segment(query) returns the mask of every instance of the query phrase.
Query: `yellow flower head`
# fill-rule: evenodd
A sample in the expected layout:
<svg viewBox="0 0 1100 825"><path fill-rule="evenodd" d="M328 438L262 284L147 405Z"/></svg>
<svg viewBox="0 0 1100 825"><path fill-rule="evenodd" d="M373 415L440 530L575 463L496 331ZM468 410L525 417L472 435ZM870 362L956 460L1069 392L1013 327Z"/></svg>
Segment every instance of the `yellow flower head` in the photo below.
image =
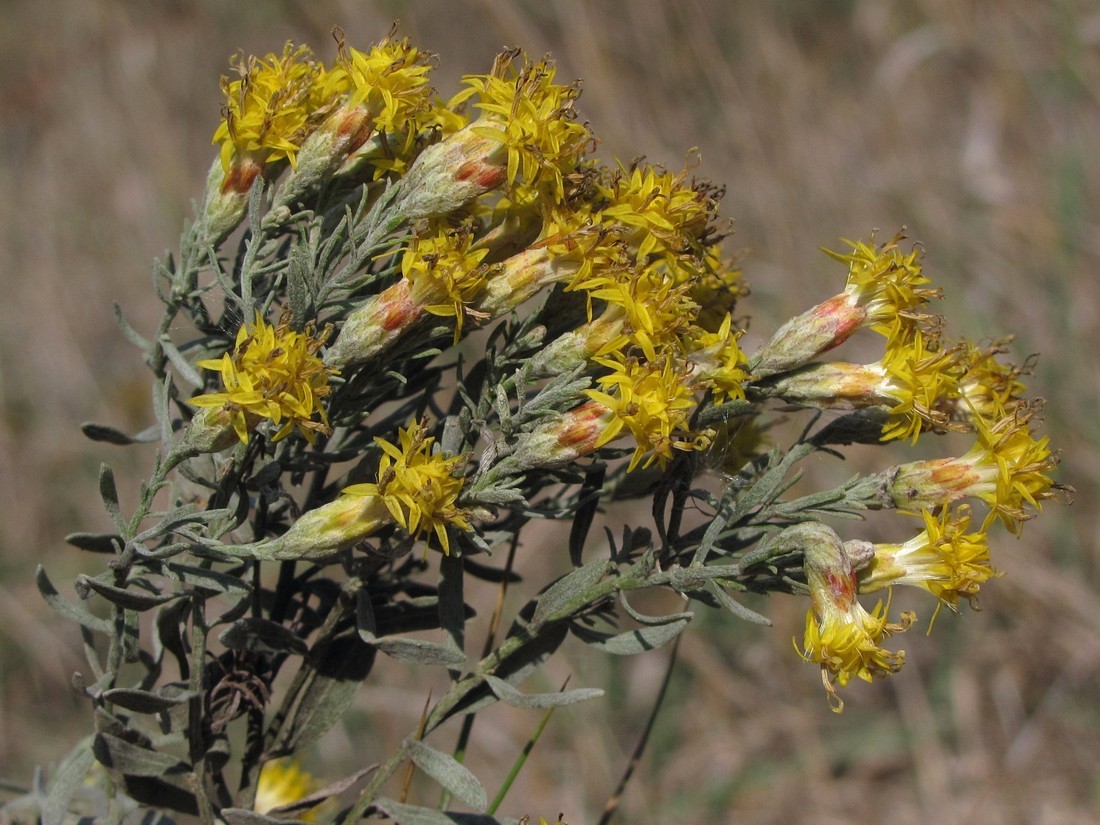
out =
<svg viewBox="0 0 1100 825"><path fill-rule="evenodd" d="M467 229L454 230L444 227L435 234L413 240L403 255L401 264L402 274L411 283L413 300L435 316L453 316L456 320L454 342L458 343L462 332L464 316L472 311L467 305L485 285L487 270L480 264L489 251L485 249L472 249L473 233Z"/></svg>
<svg viewBox="0 0 1100 825"><path fill-rule="evenodd" d="M610 368L613 372L598 379L603 390L585 390L588 397L615 414L594 446L599 447L616 439L625 428L634 438L637 445L627 470L635 469L647 453L653 452L643 466L648 467L656 460L662 467L673 457L673 449L688 450L705 449L709 444L709 433L695 433L688 427L688 414L695 404L695 398L683 372L675 368L669 358L661 364L643 363L631 358L624 361L608 358L596 358L597 362Z"/></svg>
<svg viewBox="0 0 1100 825"><path fill-rule="evenodd" d="M463 456L445 458L441 452L431 450L436 439L425 435L424 424L417 422L398 430L399 446L380 438L374 438L383 451L378 470L378 482L352 485L342 490L345 496L367 496L380 498L395 522L416 540L425 532L434 532L445 553L449 554L450 548L447 526L452 525L466 531L471 529L467 516L455 503L463 487L463 478L454 474L466 462Z"/></svg>
<svg viewBox="0 0 1100 825"><path fill-rule="evenodd" d="M852 252L845 254L823 249L828 256L848 265L849 269L845 293L849 301L862 308L865 315L861 325L869 327L892 340L906 324L911 323L915 317L914 311L932 298L941 297L941 290L924 288L930 281L922 272L918 248L906 253L898 246L903 238L900 233L889 242L876 246L872 235L869 243L843 240L852 247Z"/></svg>
<svg viewBox="0 0 1100 825"><path fill-rule="evenodd" d="M942 402L955 392L957 381L953 369L959 358L959 350L930 351L920 330L911 328L905 340L897 339L888 347L881 364L884 376L877 389L877 395L896 404L888 409L889 417L883 427L882 440L905 439L915 443L922 432L929 430L941 430L948 425L948 416L941 410Z"/></svg>
<svg viewBox="0 0 1100 825"><path fill-rule="evenodd" d="M262 769L258 779L253 809L257 814L265 814L273 810L302 800L317 789L317 784L311 775L303 770L296 762L288 759L268 761ZM296 813L296 817L304 821L314 821L314 812L312 809L303 813Z"/></svg>
<svg viewBox="0 0 1100 825"><path fill-rule="evenodd" d="M657 361L663 355L680 348L679 336L688 328L698 308L689 298L685 289L677 285L656 267L637 270L609 269L584 281L582 286L587 291L589 299L600 299L608 304L605 314L623 319L623 332L599 350L599 356L616 352L624 354L632 347L638 347L649 361Z"/></svg>
<svg viewBox="0 0 1100 825"><path fill-rule="evenodd" d="M270 54L263 58L238 56L235 66L239 79L222 78L222 87L226 101L223 120L215 132L212 142L220 145L220 156L223 169L228 176L234 158L248 156L263 164L285 159L293 165L302 142L328 112L324 96L325 69L313 59L312 52L305 46L296 47L288 41L281 56Z"/></svg>
<svg viewBox="0 0 1100 825"><path fill-rule="evenodd" d="M969 423L977 416L989 420L999 417L1002 412L1011 412L1019 405L1027 387L1019 378L1029 371L1029 365L1019 366L1001 363L997 357L1005 351L1006 339L983 347L964 340L960 346L962 353L956 368L957 377L956 400L950 407L954 416Z"/></svg>
<svg viewBox="0 0 1100 825"><path fill-rule="evenodd" d="M880 643L892 634L906 630L915 618L910 614L904 614L900 622L890 623L887 617L889 605L879 602L872 611L867 611L856 598L857 581L850 560L839 539L832 530L822 525L806 524L791 529L801 530L806 540L803 546L806 575L811 597L811 607L808 611L801 654L805 660L821 665L823 682L834 710L840 712L844 706L836 692L835 684L845 687L853 676L871 683L876 676L885 676L900 670L904 662L904 651L892 652L881 647Z"/></svg>
<svg viewBox="0 0 1100 825"><path fill-rule="evenodd" d="M748 381L747 360L738 343L742 332L732 330L732 317L728 314L717 332L708 332L696 326L692 348L691 359L697 366L697 380L704 386L712 390L717 403L745 398L744 384Z"/></svg>
<svg viewBox="0 0 1100 825"><path fill-rule="evenodd" d="M455 101L477 95L475 106L483 114L472 126L477 134L499 144L507 154L506 177L509 186L514 188L519 182L528 187L548 190L554 202L560 202L564 194L563 174L576 164L585 150L590 137L587 127L575 121L574 103L579 96L579 86L575 83L567 86L554 83L556 67L545 58L533 64L526 62L519 71L512 65L521 52L509 51L498 56L489 75L469 75L462 78L468 87Z"/></svg>
<svg viewBox="0 0 1100 825"><path fill-rule="evenodd" d="M967 532L971 519L969 506L962 505L957 507L944 507L938 517L926 509L922 511L925 529L904 544L876 544L871 564L859 573L859 592L872 592L894 584L902 584L924 588L952 610L956 609L961 596L974 605L982 583L999 574L991 567L986 531Z"/></svg>
<svg viewBox="0 0 1100 825"><path fill-rule="evenodd" d="M639 262L645 262L651 255L674 256L691 247L703 234L716 208L716 202L706 189L685 185L686 171L675 175L646 164L640 164L628 170L621 170L606 187L607 206L602 210L601 219L604 223L622 225L628 228L627 234Z"/></svg>
<svg viewBox="0 0 1100 825"><path fill-rule="evenodd" d="M261 419L268 419L279 428L271 440L278 441L296 429L312 444L317 432L328 433L330 428L321 400L331 392L328 383L331 372L317 355L330 330L326 329L318 333L309 325L302 333L291 330L287 316L274 328L257 311L254 323L240 325L233 350L220 358L199 361L197 366L221 373L224 392L202 395L191 399L190 404L205 408L224 407L229 413L233 428L242 442L247 442L249 433Z"/></svg>
<svg viewBox="0 0 1100 825"><path fill-rule="evenodd" d="M1035 412L1022 405L992 422L979 418L974 420L978 437L972 448L962 457L926 460L901 465L888 471L890 495L899 509L934 509L961 498L974 497L983 500L990 510L982 529L998 517L1011 533L1018 533L1021 523L1033 517L1033 510L1041 510L1041 501L1054 495L1055 484L1048 474L1058 462L1048 447L1048 437L1034 438L1030 424Z"/></svg>
<svg viewBox="0 0 1100 825"><path fill-rule="evenodd" d="M431 54L413 46L407 37L397 41L387 37L368 51L362 52L340 43L337 73L341 73L336 82L347 87L347 108L364 108L371 113L375 129L394 134L406 130L410 123L431 111L432 90L428 83Z"/></svg>

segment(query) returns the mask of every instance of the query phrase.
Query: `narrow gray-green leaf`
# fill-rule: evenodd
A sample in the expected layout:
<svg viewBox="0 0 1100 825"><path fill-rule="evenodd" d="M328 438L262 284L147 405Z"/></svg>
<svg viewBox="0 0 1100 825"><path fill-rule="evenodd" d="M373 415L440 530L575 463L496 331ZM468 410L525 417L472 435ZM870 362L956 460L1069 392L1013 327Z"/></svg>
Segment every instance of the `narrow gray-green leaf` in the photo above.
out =
<svg viewBox="0 0 1100 825"><path fill-rule="evenodd" d="M133 712L148 714L157 713L187 702L193 695L188 692L181 692L173 696L169 696L149 691L134 689L117 688L105 691L101 694L100 698Z"/></svg>
<svg viewBox="0 0 1100 825"><path fill-rule="evenodd" d="M150 430L145 430L138 434L132 436L110 426L93 422L84 422L81 426L81 431L86 437L93 441L123 446L138 443L146 443L156 440L159 436L159 429L153 431L150 437Z"/></svg>
<svg viewBox="0 0 1100 825"><path fill-rule="evenodd" d="M121 515L116 483L111 467L105 463L100 465L99 482L99 491L106 510L113 524L119 532L124 532L126 527Z"/></svg>
<svg viewBox="0 0 1100 825"><path fill-rule="evenodd" d="M717 600L720 604L738 618L751 623L768 626L772 626L772 620L746 607L738 602L731 596L712 578L706 583L706 588Z"/></svg>
<svg viewBox="0 0 1100 825"><path fill-rule="evenodd" d="M372 604L370 600L370 595L366 588L361 588L356 593L356 616L357 630L361 639L369 644L374 644L377 639L377 626Z"/></svg>
<svg viewBox="0 0 1100 825"><path fill-rule="evenodd" d="M308 249L304 244L297 244L292 247L288 256L286 275L287 279L287 296L291 311L294 318L308 318L314 315L314 291L309 279L312 266Z"/></svg>
<svg viewBox="0 0 1100 825"><path fill-rule="evenodd" d="M638 612L630 605L626 597L625 593L620 593L619 601L625 611L632 619L640 624L653 626L666 624L683 619L691 619L693 615L689 612L683 612L661 616L652 616Z"/></svg>
<svg viewBox="0 0 1100 825"><path fill-rule="evenodd" d="M463 652L451 645L434 643L427 640L403 637L385 637L373 641L374 646L391 657L405 663L423 665L450 666L462 664L467 658Z"/></svg>
<svg viewBox="0 0 1100 825"><path fill-rule="evenodd" d="M408 744L410 757L415 765L435 780L456 797L479 811L484 811L488 804L487 794L476 776L452 757L431 747L419 740L410 740Z"/></svg>
<svg viewBox="0 0 1100 825"><path fill-rule="evenodd" d="M246 617L233 622L219 634L219 641L230 649L259 653L289 653L303 655L308 651L307 643L288 628L276 622L260 617Z"/></svg>
<svg viewBox="0 0 1100 825"><path fill-rule="evenodd" d="M45 601L64 618L77 623L91 631L110 635L112 631L112 627L109 621L95 616L89 612L61 596L49 579L41 564L36 570L36 584Z"/></svg>
<svg viewBox="0 0 1100 825"><path fill-rule="evenodd" d="M661 625L645 627L613 635L598 633L575 626L571 628L575 634L595 649L614 655L634 655L657 649L668 643L682 632L687 626L690 620L686 618Z"/></svg>
<svg viewBox="0 0 1100 825"><path fill-rule="evenodd" d="M151 343L137 332L125 319L117 302L113 306L116 322L120 330L129 341L145 353L151 352Z"/></svg>
<svg viewBox="0 0 1100 825"><path fill-rule="evenodd" d="M182 597L184 593L168 593L154 594L125 589L108 584L86 575L80 575L76 581L76 586L94 591L109 601L123 608L139 611L144 611Z"/></svg>
<svg viewBox="0 0 1100 825"><path fill-rule="evenodd" d="M569 605L571 601L597 583L606 573L609 563L607 559L598 559L572 571L553 584L540 596L531 621L532 627L538 627L554 614Z"/></svg>
<svg viewBox="0 0 1100 825"><path fill-rule="evenodd" d="M98 761L108 767L127 775L143 777L161 777L167 774L176 774L185 773L189 767L177 757L173 755L141 747L109 734L100 732L95 735L92 748Z"/></svg>
<svg viewBox="0 0 1100 825"><path fill-rule="evenodd" d="M455 555L446 555L441 560L441 575L439 587L439 615L440 625L448 637L448 644L454 651L462 651L464 647L464 634L466 617L464 597L464 572L462 559Z"/></svg>
<svg viewBox="0 0 1100 825"><path fill-rule="evenodd" d="M173 562L166 562L160 570L167 578L217 593L234 593L243 594L251 591L251 586L237 576L222 572Z"/></svg>
<svg viewBox="0 0 1100 825"><path fill-rule="evenodd" d="M123 541L117 533L95 533L77 532L65 535L65 542L77 548L90 552L113 554L118 553L118 546Z"/></svg>
<svg viewBox="0 0 1100 825"><path fill-rule="evenodd" d="M583 688L549 693L525 694L510 685L506 681L488 674L486 681L496 696L507 705L525 709L544 709L563 706L604 696L604 690L592 688Z"/></svg>
<svg viewBox="0 0 1100 825"><path fill-rule="evenodd" d="M41 816L42 825L62 825L68 813L69 804L74 794L82 785L96 759L91 749L92 737L89 736L79 742L60 765L53 778L49 792L42 807Z"/></svg>
<svg viewBox="0 0 1100 825"><path fill-rule="evenodd" d="M173 343L168 338L161 338L160 343L165 354L182 379L195 388L203 388L204 380L191 363L187 360Z"/></svg>

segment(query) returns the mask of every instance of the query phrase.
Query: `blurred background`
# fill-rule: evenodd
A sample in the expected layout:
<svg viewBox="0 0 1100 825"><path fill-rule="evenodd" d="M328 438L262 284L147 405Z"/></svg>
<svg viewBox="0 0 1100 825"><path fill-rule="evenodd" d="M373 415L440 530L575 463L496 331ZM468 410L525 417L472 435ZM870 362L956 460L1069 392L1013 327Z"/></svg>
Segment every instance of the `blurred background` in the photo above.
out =
<svg viewBox="0 0 1100 825"><path fill-rule="evenodd" d="M1100 303L1100 4L1083 0L920 0L615 2L482 0L257 2L78 0L3 0L0 57L0 776L28 783L36 764L49 770L91 726L88 708L68 687L72 672L85 667L77 631L47 610L32 582L39 562L70 597L72 577L101 563L63 545L65 532L107 529L94 481L101 460L116 467L126 508L153 457L149 448L119 449L82 440L79 422L95 419L134 432L151 423L147 372L113 324L113 301L139 330L150 330L160 313L149 279L153 259L174 247L215 152L209 143L221 108L218 79L235 50L265 54L292 37L332 60L331 26L342 26L351 45L366 49L400 19L400 32L440 56L434 84L447 97L464 73L486 71L502 45L554 53L562 80L584 78L581 111L601 140L601 158L646 156L678 170L690 148L699 148L699 174L729 187L723 204L751 286L749 350L785 318L838 291L845 272L818 251L878 228L886 238L902 226L927 249L924 268L945 291L950 334L979 338L1014 332L1013 360L1043 353L1031 391L1047 398L1046 430L1063 457L1058 479L1077 488L1073 507L1053 501L1019 540L997 533L994 563L1007 575L985 587L980 610L940 616L932 632L906 634L907 666L897 677L848 689L846 713L830 714L815 668L799 661L790 639L800 632L806 603L784 596L753 605L774 619L774 628L737 625L727 616L701 614L681 644L679 665L648 751L626 793L618 821L641 825L676 823L1034 823L1100 823L1100 529L1095 515L1100 447ZM667 662L667 650L615 663L573 653L546 678L608 688L607 699L559 711L501 812L594 824L638 738ZM379 758L387 741L413 728L423 700L396 682L368 686L347 723L306 760L316 774L331 779ZM481 721L470 764L492 791L537 721L531 714L504 712ZM839 482L855 469L823 458L821 472ZM906 459L898 446L872 455L876 467ZM435 745L449 751L446 729Z"/></svg>

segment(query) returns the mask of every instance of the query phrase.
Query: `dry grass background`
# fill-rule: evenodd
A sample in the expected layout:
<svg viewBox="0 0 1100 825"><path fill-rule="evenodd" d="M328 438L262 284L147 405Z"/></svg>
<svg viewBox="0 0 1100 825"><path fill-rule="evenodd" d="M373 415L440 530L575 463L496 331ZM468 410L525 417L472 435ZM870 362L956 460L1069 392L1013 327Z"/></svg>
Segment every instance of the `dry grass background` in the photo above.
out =
<svg viewBox="0 0 1100 825"><path fill-rule="evenodd" d="M1002 536L994 552L1007 577L989 585L980 613L941 617L931 636L909 633L907 667L897 678L849 690L846 714L829 713L814 672L790 650L804 606L780 597L764 605L776 628L741 627L716 616L700 616L681 648L681 665L650 750L626 796L621 822L657 823L1089 823L1100 817L1100 529L1096 528L1100 327L1096 286L1100 271L1100 9L1095 2L913 0L632 2L437 0L430 2L125 2L121 0L6 0L0 7L0 661L0 774L27 780L34 764L54 764L90 723L67 680L82 665L77 633L48 613L31 584L34 565L43 561L61 586L93 562L62 546L65 531L105 527L94 489L98 462L111 460L131 492L152 455L85 443L76 428L89 418L139 430L149 419L148 390L140 362L112 325L112 301L142 330L160 314L147 279L151 260L173 246L213 154L208 142L219 113L217 78L232 51L267 52L292 37L331 57L329 27L339 23L355 46L370 44L400 18L402 31L441 56L436 85L449 94L462 72L485 71L502 44L554 52L563 78L584 77L583 112L602 139L602 157L645 155L677 167L689 147L700 147L703 174L729 186L723 214L735 219L752 295L754 341L784 318L835 291L843 274L816 249L879 227L888 234L903 224L928 248L926 267L946 290L952 330L976 337L1016 331L1016 356L1044 353L1033 389L1048 398L1047 430L1064 453L1060 479L1078 488L1074 507L1055 504L1016 541ZM658 652L625 663L576 658L552 674L610 688L607 700L559 713L505 809L593 823L635 740L666 659ZM345 732L331 735L310 761L321 774L374 759L387 737L410 729L420 705L397 683L367 689ZM534 724L531 716L502 714L478 726L484 743L470 758L482 776L499 776Z"/></svg>

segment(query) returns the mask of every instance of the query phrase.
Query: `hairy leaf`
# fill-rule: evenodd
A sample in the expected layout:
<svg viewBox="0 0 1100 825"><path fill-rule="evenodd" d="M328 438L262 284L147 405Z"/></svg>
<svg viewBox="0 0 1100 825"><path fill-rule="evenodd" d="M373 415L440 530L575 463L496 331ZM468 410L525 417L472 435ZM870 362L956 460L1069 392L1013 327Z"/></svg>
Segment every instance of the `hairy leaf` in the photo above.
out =
<svg viewBox="0 0 1100 825"><path fill-rule="evenodd" d="M532 626L537 627L547 621L551 616L569 605L579 594L583 593L602 579L610 563L605 559L598 559L572 571L553 584L540 596L531 622Z"/></svg>
<svg viewBox="0 0 1100 825"><path fill-rule="evenodd" d="M493 676L487 676L486 680L495 695L506 704L514 707L526 709L542 709L565 706L590 699L602 697L606 693L602 689L584 688L548 693L524 694L501 679Z"/></svg>
<svg viewBox="0 0 1100 825"><path fill-rule="evenodd" d="M603 652L618 655L635 655L659 648L666 644L683 632L691 619L682 618L662 625L648 626L614 635L601 633L575 625L571 627L572 632L592 647ZM683 614L690 617L692 614Z"/></svg>
<svg viewBox="0 0 1100 825"><path fill-rule="evenodd" d="M459 799L482 812L488 805L487 795L479 780L466 768L449 755L435 749L418 740L410 740L408 744L410 757L416 766L434 779L442 786Z"/></svg>

